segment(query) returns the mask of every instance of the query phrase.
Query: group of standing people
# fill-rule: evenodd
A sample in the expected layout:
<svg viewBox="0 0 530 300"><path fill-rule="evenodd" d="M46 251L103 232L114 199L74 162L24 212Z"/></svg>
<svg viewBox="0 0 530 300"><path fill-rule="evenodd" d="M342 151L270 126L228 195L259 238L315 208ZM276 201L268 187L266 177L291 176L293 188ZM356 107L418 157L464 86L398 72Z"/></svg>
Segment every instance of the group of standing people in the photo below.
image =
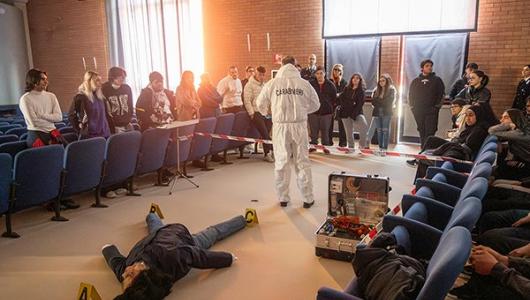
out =
<svg viewBox="0 0 530 300"><path fill-rule="evenodd" d="M318 144L319 135L322 145L333 145L333 132L334 120L338 120L339 138L339 146L355 149L354 132L359 133L359 149L369 148L373 134L377 131L377 137L379 148L384 153L388 148L390 125L391 118L394 110L397 93L392 80L388 74L384 74L379 78L376 89L372 92L372 103L373 109L371 122L369 126L362 110L365 103L366 85L362 74L355 72L347 82L343 77L344 66L340 64L333 65L330 78L327 78L324 68L316 65L316 57L313 53L309 58L309 65L301 71L301 76L310 82L319 97L320 106L319 110L309 115L310 144ZM313 147L310 151L316 151ZM328 149L323 152L329 153Z"/></svg>

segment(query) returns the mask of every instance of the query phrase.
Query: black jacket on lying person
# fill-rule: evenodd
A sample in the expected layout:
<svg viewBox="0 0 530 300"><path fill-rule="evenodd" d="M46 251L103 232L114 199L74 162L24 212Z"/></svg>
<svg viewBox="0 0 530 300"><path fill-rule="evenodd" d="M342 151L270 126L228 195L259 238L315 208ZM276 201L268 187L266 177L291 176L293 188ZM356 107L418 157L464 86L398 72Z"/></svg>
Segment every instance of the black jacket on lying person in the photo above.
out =
<svg viewBox="0 0 530 300"><path fill-rule="evenodd" d="M120 255L115 255L110 262L111 267L115 275L120 282L123 280L122 275L126 267L134 264L139 261L143 261L151 267L155 267L162 272L171 276L174 282L184 277L192 268L204 269L229 267L232 263L232 256L229 252L212 251L201 248L196 245L191 234L185 226L181 224L167 224L138 242L132 249L127 257ZM116 246L109 246L114 248L112 251L118 252Z"/></svg>

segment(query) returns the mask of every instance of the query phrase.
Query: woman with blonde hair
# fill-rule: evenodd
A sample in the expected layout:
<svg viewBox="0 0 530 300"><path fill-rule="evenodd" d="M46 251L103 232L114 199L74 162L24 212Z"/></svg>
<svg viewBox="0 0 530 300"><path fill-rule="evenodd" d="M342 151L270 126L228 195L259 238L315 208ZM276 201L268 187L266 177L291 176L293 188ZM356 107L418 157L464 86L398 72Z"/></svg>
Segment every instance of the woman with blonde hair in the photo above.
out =
<svg viewBox="0 0 530 300"><path fill-rule="evenodd" d="M84 75L83 83L79 86L78 91L74 98L69 111L69 119L72 126L82 138L101 137L105 137L106 138L110 136L110 131L108 123L108 115L104 101L105 97L104 97L101 89L102 85L102 80L98 73L91 71L87 71Z"/></svg>
<svg viewBox="0 0 530 300"><path fill-rule="evenodd" d="M175 95L175 103L172 111L176 111L177 120L182 121L190 120L199 118L199 108L201 107L201 103L198 97L194 84L194 74L190 71L185 71L182 73L180 85L177 87Z"/></svg>

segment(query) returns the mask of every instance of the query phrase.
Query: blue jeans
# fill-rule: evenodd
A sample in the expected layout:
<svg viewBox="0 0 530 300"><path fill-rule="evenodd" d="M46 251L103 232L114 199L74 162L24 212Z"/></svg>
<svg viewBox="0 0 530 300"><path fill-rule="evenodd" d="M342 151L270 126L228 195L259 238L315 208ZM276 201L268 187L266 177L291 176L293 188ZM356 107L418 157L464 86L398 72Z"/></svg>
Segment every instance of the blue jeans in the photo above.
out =
<svg viewBox="0 0 530 300"><path fill-rule="evenodd" d="M207 249L217 242L233 234L242 229L246 226L246 219L242 216L236 216L236 217L218 224L209 227L195 234L191 234L197 246L204 249ZM150 234L158 230L159 228L164 226L163 222L160 219L155 213L149 213L146 218L146 222L148 227L149 233Z"/></svg>
<svg viewBox="0 0 530 300"><path fill-rule="evenodd" d="M379 148L384 150L388 149L389 136L391 116L377 116L372 118L368 132L367 139L367 144L368 146L376 129L377 131L377 135Z"/></svg>

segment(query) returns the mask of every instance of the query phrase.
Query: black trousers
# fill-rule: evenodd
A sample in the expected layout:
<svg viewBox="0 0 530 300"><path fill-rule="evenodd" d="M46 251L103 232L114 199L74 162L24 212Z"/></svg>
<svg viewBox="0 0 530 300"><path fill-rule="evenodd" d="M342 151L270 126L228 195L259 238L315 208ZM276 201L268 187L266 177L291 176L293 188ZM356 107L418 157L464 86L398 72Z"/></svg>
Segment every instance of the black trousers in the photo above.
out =
<svg viewBox="0 0 530 300"><path fill-rule="evenodd" d="M270 132L272 128L272 121L266 118L258 112L255 112L253 117L252 120L253 125L254 125L260 134L261 138L262 139L269 140L271 139L270 134ZM269 153L272 149L272 144L265 144L264 142L263 147L264 153L265 155Z"/></svg>
<svg viewBox="0 0 530 300"><path fill-rule="evenodd" d="M490 187L484 198L483 203L483 212L495 211L504 210L515 209L519 209L530 210L530 194L525 192L495 187Z"/></svg>
<svg viewBox="0 0 530 300"><path fill-rule="evenodd" d="M435 135L437 130L438 118L438 111L435 113L426 113L418 111L412 111L417 125L417 129L419 133L421 146L423 147L426 141L427 137Z"/></svg>
<svg viewBox="0 0 530 300"><path fill-rule="evenodd" d="M347 145L346 133L344 127L343 122L340 120L338 120L339 138L339 146L344 147L348 146ZM331 145L333 145L333 131L335 120L332 120L331 127L330 125L329 132L329 140Z"/></svg>
<svg viewBox="0 0 530 300"><path fill-rule="evenodd" d="M513 223L525 216L528 215L529 210L524 210L510 209L512 210L496 211L485 213L481 218L478 225L479 233L478 241L479 243L490 247L501 254L506 255L511 251L517 248L527 245L530 241L530 225L526 224L518 227L511 227Z"/></svg>

